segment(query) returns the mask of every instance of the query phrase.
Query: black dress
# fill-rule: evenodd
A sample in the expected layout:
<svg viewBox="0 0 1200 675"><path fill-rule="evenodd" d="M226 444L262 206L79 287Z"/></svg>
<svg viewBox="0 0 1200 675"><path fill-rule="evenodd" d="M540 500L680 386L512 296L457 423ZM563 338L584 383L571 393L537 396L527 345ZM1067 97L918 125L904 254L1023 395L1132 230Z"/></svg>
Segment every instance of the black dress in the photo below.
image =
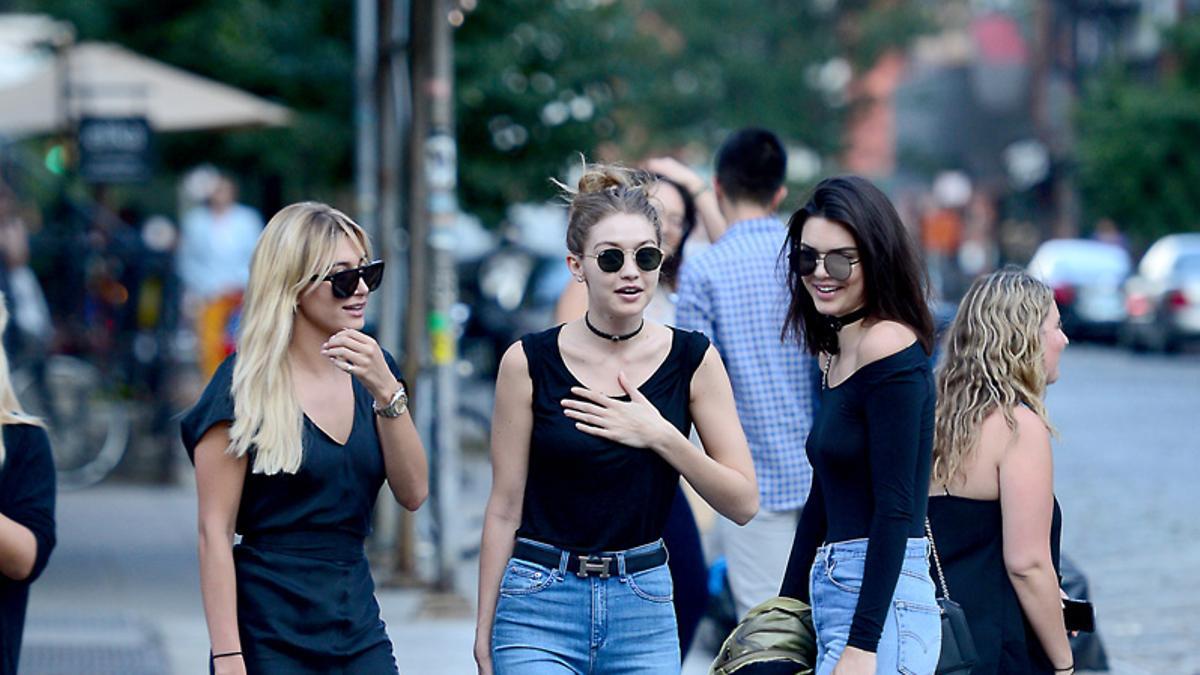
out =
<svg viewBox="0 0 1200 675"><path fill-rule="evenodd" d="M303 435L304 456L297 474L254 474L252 448L235 525L243 540L234 548L240 638L248 673L397 673L391 645L380 615L363 543L370 531L373 506L385 478L385 468L370 394L356 378L353 382L355 417L350 435L344 446L331 439L305 415ZM221 364L197 404L183 416L181 431L184 445L193 463L195 447L208 429L221 422L233 422L234 408L230 388L236 354ZM385 353L388 365L399 379L396 362Z"/></svg>
<svg viewBox="0 0 1200 675"><path fill-rule="evenodd" d="M0 513L31 530L37 543L37 551L32 573L23 581L14 581L0 574L0 675L16 675L30 585L43 571L56 542L54 517L56 478L48 437L43 428L22 424L3 425L3 436L6 458L0 469Z"/></svg>
<svg viewBox="0 0 1200 675"><path fill-rule="evenodd" d="M1000 675L1053 674L1054 670L1037 637L1026 620L1004 564L1001 509L999 500L978 500L949 495L938 495L929 498L928 515L951 599L962 605L980 658L971 675ZM1060 562L1061 511L1055 499L1050 540L1053 564L1057 573ZM930 568L935 580L937 570Z"/></svg>

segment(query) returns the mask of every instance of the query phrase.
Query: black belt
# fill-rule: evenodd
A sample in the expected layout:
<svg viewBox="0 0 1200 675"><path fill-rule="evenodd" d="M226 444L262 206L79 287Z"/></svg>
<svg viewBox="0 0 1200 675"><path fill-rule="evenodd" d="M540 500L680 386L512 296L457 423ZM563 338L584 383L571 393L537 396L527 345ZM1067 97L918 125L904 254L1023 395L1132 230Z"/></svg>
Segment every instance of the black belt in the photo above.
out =
<svg viewBox="0 0 1200 675"><path fill-rule="evenodd" d="M607 578L618 571L616 553L582 554L568 552L567 571L575 574L580 577L587 577L595 574L603 578ZM514 545L512 557L530 562L552 569L559 568L563 550L556 548L549 548L518 540ZM660 566L667 562L668 556L665 546L659 546L652 550L625 555L625 574L633 574Z"/></svg>

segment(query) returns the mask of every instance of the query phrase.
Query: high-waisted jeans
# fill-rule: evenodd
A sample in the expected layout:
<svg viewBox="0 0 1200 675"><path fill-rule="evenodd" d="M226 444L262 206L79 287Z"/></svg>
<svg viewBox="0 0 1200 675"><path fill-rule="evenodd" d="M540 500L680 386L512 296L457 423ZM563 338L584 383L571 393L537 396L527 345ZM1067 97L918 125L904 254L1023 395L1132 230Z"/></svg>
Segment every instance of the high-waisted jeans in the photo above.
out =
<svg viewBox="0 0 1200 675"><path fill-rule="evenodd" d="M672 600L672 581L666 563L631 575L626 572L624 556L663 547L662 541L610 554L617 562L615 573L607 578L596 576L580 577L567 570L568 555L564 551L557 569L515 558L509 560L502 580L492 635L493 668L496 675L674 675L680 673L680 655L675 615Z"/></svg>
<svg viewBox="0 0 1200 675"><path fill-rule="evenodd" d="M876 672L880 674L933 675L940 653L941 633L940 613L936 602L934 586L929 574L928 543L924 538L909 538L904 559L876 652L877 661ZM813 622L817 634L818 658L815 675L827 675L832 672L847 644L863 578L867 546L866 538L824 545L819 548L811 571L810 586Z"/></svg>

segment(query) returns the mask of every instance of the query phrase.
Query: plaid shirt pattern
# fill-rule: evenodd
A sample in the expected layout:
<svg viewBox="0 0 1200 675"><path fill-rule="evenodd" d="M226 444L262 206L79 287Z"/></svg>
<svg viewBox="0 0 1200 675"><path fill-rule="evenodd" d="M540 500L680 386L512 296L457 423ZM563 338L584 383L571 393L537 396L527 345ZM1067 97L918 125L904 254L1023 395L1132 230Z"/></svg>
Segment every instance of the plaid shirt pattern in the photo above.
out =
<svg viewBox="0 0 1200 675"><path fill-rule="evenodd" d="M684 262L679 283L676 320L679 328L702 331L719 351L730 378L742 427L746 434L759 485L761 508L772 512L802 507L807 497L813 475L804 450L813 415L813 360L801 346L780 341L789 298L786 280L786 258L780 255L788 232L776 218L744 220L733 225L716 243Z"/></svg>

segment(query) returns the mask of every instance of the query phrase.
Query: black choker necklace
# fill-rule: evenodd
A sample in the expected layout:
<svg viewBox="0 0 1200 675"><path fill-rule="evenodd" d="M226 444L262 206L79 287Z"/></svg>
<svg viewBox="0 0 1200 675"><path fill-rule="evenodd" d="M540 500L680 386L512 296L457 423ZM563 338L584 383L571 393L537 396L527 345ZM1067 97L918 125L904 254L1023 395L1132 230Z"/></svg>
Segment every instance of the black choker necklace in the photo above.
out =
<svg viewBox="0 0 1200 675"><path fill-rule="evenodd" d="M835 333L839 332L844 327L862 319L867 315L868 311L865 305L847 314L840 316L833 316L827 317L827 321Z"/></svg>
<svg viewBox="0 0 1200 675"><path fill-rule="evenodd" d="M591 323L587 313L585 313L584 319L587 327L592 333L600 337L615 343L630 340L642 331L645 323L644 318L636 329L629 333L622 335L606 333L597 328Z"/></svg>

